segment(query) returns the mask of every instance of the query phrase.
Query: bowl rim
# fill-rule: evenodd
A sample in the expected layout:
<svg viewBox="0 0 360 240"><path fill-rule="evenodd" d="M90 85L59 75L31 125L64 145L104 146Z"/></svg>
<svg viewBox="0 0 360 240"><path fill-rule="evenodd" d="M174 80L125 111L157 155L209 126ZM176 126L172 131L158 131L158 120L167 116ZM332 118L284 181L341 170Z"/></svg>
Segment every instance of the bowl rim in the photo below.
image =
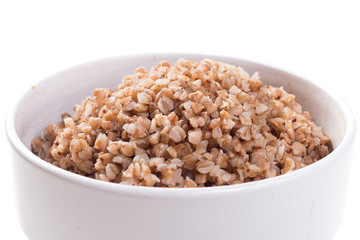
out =
<svg viewBox="0 0 360 240"><path fill-rule="evenodd" d="M325 167L333 162L346 151L347 147L353 142L355 135L356 129L354 116L349 107L343 99L327 87L280 69L267 65L234 57L220 55L193 53L180 53L172 52L170 53L152 53L125 55L101 59L80 64L67 68L41 80L37 83L50 80L59 74L79 68L117 60L159 56L165 57L206 58L227 59L223 62L230 61L234 61L245 62L249 64L264 67L279 72L285 73L296 78L301 81L304 81L322 90L340 106L343 112L345 119L345 134L339 145L328 155L319 161L303 168L283 175L257 181L233 185L206 187L208 188L168 188L156 187L134 186L105 182L73 173L50 164L46 162L31 152L21 141L16 133L15 124L16 111L20 103L25 96L31 89L25 90L16 101L11 104L7 111L5 124L7 137L13 149L29 163L33 164L40 169L63 180L68 181L100 191L110 192L135 197L143 197L161 199L193 199L213 197L229 197L239 193L239 191L247 192L258 191L264 188L286 183L312 173L320 168ZM13 168L13 173L17 170ZM157 62L162 60L158 58Z"/></svg>

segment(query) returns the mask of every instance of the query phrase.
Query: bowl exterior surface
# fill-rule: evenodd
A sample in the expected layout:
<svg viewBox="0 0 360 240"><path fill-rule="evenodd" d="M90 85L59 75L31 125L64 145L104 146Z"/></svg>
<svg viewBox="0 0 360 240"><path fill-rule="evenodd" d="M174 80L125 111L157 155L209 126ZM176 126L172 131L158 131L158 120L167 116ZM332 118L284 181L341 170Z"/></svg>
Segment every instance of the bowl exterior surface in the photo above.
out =
<svg viewBox="0 0 360 240"><path fill-rule="evenodd" d="M218 193L205 198L185 199L176 192L170 192L172 199L159 199L141 195L140 188L138 197L123 195L91 188L83 185L62 179L47 172L30 163L14 150L13 155L13 161L16 172L16 187L17 203L21 226L29 238L43 240L54 239L112 239L116 237L123 239L230 239L292 239L296 240L309 239L331 239L335 232L341 220L349 162L350 157L346 153L342 158L318 172L308 175L306 179L300 178L289 182L285 182L264 188L259 191L254 190L233 192L231 196L222 196Z"/></svg>

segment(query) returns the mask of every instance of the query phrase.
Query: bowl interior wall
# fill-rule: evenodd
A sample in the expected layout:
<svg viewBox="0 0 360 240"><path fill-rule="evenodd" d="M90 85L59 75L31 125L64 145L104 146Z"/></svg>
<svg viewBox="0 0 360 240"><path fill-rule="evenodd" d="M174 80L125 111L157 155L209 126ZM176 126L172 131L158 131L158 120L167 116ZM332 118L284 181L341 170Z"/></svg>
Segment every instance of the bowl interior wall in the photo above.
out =
<svg viewBox="0 0 360 240"><path fill-rule="evenodd" d="M96 88L116 88L123 76L133 73L137 67L143 66L148 70L162 60L167 60L173 63L179 58L179 55L172 55L161 54L157 55L147 55L106 59L78 66L54 75L36 85L34 89L29 90L19 103L16 112L16 120L15 127L18 135L25 146L30 148L31 139L36 136L42 136L44 127L51 123L58 123L60 120L60 115L65 112L72 114L74 105L79 104L87 96L92 96L92 91ZM303 106L303 110L309 111L314 122L323 128L332 141L334 148L339 145L344 136L346 126L344 113L339 104L330 96L326 92L315 85L291 74L269 67L258 64L232 58L222 57L203 56L187 54L183 54L184 59L200 60L204 58L210 58L223 61L241 67L250 74L258 71L264 84L272 85L278 87L283 86L285 90L296 95L296 100Z"/></svg>

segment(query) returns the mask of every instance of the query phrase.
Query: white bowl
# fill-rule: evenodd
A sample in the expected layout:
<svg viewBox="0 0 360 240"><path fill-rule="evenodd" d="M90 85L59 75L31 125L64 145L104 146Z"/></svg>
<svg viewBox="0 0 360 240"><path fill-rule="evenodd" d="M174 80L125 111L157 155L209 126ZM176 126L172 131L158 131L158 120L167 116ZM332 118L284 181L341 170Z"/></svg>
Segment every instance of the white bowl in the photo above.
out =
<svg viewBox="0 0 360 240"><path fill-rule="evenodd" d="M30 239L44 240L97 239L171 239L175 240L194 239L300 239L332 239L341 221L350 164L351 149L355 133L355 125L353 117L345 103L338 97L313 83L283 71L255 63L228 57L178 53L174 54L135 55L106 59L85 64L60 72L38 83L34 89L29 90L11 107L7 117L6 126L7 134L12 146L12 157L18 213L22 229ZM101 87L116 88L124 75L132 73L137 66L144 66L148 69L162 60L173 62L180 57L196 60L210 58L241 66L250 73L258 71L266 84L281 86L296 95L296 99L311 113L315 122L322 127L331 139L335 149L327 156L314 164L288 174L264 180L236 185L194 189L182 189L126 186L112 183L103 182L74 174L51 165L30 152L30 140L34 137L42 134L42 129L50 123L58 122L62 112L72 112L72 106L92 93L93 89Z"/></svg>

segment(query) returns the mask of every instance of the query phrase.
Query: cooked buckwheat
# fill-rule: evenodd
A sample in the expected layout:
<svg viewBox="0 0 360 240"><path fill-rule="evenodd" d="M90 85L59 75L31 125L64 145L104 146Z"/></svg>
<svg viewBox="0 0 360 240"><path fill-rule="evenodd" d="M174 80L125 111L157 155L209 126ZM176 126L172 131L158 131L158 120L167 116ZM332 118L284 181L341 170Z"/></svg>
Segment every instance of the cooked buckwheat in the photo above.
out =
<svg viewBox="0 0 360 240"><path fill-rule="evenodd" d="M235 184L268 178L287 173L314 163L329 154L330 141L321 128L311 121L310 114L302 109L293 96L280 87L264 86L257 72L251 76L241 68L224 63L206 59L199 62L180 59L172 67L169 62L163 61L148 72L142 67L137 68L134 74L125 76L117 90L105 89L95 89L92 97L88 97L79 105L74 105L74 115L63 114L61 122L57 125L51 124L44 129L44 139L37 137L32 140L32 151L46 161L66 170L103 181L133 185L167 187L198 187Z"/></svg>

